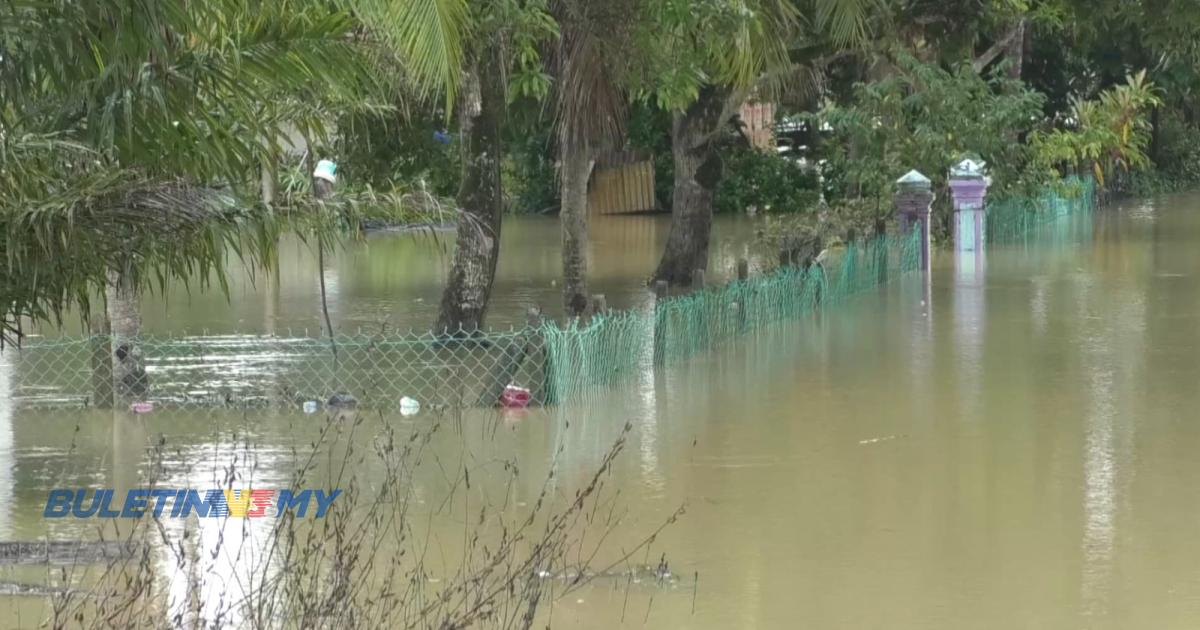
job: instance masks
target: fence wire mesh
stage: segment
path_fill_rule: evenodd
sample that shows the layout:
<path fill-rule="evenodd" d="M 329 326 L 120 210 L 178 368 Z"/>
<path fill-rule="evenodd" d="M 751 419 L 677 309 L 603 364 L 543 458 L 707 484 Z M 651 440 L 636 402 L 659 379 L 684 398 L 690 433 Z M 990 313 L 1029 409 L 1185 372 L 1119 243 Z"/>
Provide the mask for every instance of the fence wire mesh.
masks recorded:
<path fill-rule="evenodd" d="M 1018 196 L 987 203 L 986 230 L 988 240 L 994 242 L 1008 242 L 1028 237 L 1037 227 L 1066 216 L 1093 211 L 1096 197 L 1096 183 L 1093 177 L 1072 176 L 1064 179 L 1060 185 L 1050 188 L 1036 196 Z"/>
<path fill-rule="evenodd" d="M 490 407 L 514 392 L 527 391 L 532 405 L 578 401 L 599 387 L 617 385 L 638 371 L 673 364 L 772 322 L 806 316 L 919 267 L 919 244 L 915 233 L 908 236 L 885 236 L 837 250 L 807 268 L 785 267 L 768 274 L 658 301 L 652 309 L 606 312 L 564 326 L 546 321 L 508 332 L 493 332 L 470 338 L 449 338 L 426 334 L 320 337 L 208 336 L 170 338 L 152 337 L 121 341 L 138 356 L 133 400 L 157 409 L 308 409 L 343 406 L 389 410 L 417 401 L 423 407 Z M 114 363 L 112 338 L 95 337 L 29 340 L 19 349 L 8 348 L 1 359 L 10 363 L 15 403 L 22 408 L 103 407 L 114 404 Z M 129 404 L 129 397 L 117 395 L 118 406 Z"/>

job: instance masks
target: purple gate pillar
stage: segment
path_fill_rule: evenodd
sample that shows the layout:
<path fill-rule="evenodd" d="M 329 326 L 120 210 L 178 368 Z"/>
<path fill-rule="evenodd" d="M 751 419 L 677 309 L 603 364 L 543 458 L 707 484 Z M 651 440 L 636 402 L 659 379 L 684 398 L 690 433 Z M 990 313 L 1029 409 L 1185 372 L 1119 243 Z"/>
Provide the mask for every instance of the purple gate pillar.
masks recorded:
<path fill-rule="evenodd" d="M 931 207 L 935 197 L 931 189 L 931 181 L 917 170 L 912 170 L 896 181 L 897 189 L 894 200 L 902 233 L 907 235 L 914 229 L 919 230 L 920 254 L 921 271 L 927 273 L 931 270 Z"/>
<path fill-rule="evenodd" d="M 983 251 L 986 223 L 985 204 L 989 182 L 985 175 L 984 163 L 967 159 L 951 168 L 949 183 L 952 195 L 954 214 L 953 227 L 954 247 L 957 252 Z"/>
<path fill-rule="evenodd" d="M 978 284 L 982 282 L 985 262 L 986 214 L 986 197 L 989 181 L 985 174 L 984 163 L 966 159 L 950 169 L 949 185 L 952 195 L 954 212 L 952 224 L 954 243 L 956 274 L 960 283 Z"/>

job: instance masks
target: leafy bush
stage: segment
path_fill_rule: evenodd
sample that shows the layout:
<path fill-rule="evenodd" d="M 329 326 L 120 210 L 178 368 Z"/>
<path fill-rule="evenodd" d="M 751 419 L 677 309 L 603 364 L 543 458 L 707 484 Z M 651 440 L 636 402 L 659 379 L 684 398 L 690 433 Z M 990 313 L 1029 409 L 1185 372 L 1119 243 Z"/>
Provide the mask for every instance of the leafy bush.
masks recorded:
<path fill-rule="evenodd" d="M 724 173 L 716 194 L 714 210 L 719 213 L 738 213 L 752 210 L 774 213 L 795 213 L 812 211 L 820 199 L 818 175 L 811 170 L 806 170 L 797 162 L 774 154 L 738 146 L 723 152 Z"/>
<path fill-rule="evenodd" d="M 1158 135 L 1159 143 L 1153 159 L 1153 168 L 1134 173 L 1130 177 L 1129 192 L 1140 197 L 1195 188 L 1200 184 L 1200 128 L 1187 123 L 1177 112 L 1164 109 L 1160 117 Z"/>
<path fill-rule="evenodd" d="M 556 210 L 560 204 L 558 175 L 551 138 L 548 133 L 532 134 L 512 141 L 505 147 L 506 153 L 502 166 L 503 189 L 507 210 L 516 213 L 539 213 L 549 210 Z"/>
<path fill-rule="evenodd" d="M 340 173 L 358 184 L 368 185 L 379 190 L 424 191 L 440 197 L 452 197 L 457 194 L 461 173 L 458 136 L 455 129 L 444 129 L 444 115 L 435 112 L 428 115 L 405 118 L 394 112 L 347 117 L 339 123 L 340 139 L 337 150 Z"/>
<path fill-rule="evenodd" d="M 1090 168 L 1101 187 L 1122 190 L 1119 179 L 1151 165 L 1147 153 L 1152 129 L 1147 113 L 1150 108 L 1160 103 L 1152 83 L 1146 80 L 1146 72 L 1142 72 L 1128 77 L 1125 84 L 1115 86 L 1099 94 L 1097 98 L 1089 100 L 1073 99 L 1071 115 L 1073 127 L 1068 129 L 1055 129 L 1047 133 L 1037 132 L 1031 134 L 1030 139 L 1036 162 L 1044 167 L 1074 170 Z M 1107 179 L 1118 180 L 1110 183 Z"/>
<path fill-rule="evenodd" d="M 1044 97 L 1021 83 L 998 74 L 984 78 L 965 63 L 950 71 L 903 54 L 897 58 L 893 75 L 873 83 L 856 85 L 852 105 L 830 104 L 809 119 L 832 136 L 825 172 L 830 199 L 859 197 L 890 199 L 896 179 L 914 167 L 932 179 L 936 190 L 944 185 L 949 167 L 964 154 L 976 154 L 988 163 L 996 192 L 1024 184 L 1028 178 L 1029 150 L 1020 140 L 1040 118 Z"/>
<path fill-rule="evenodd" d="M 627 124 L 627 132 L 629 144 L 632 148 L 649 152 L 653 155 L 655 172 L 655 198 L 659 208 L 669 210 L 672 205 L 674 178 L 674 166 L 671 137 L 671 113 L 640 101 L 633 104 Z"/>

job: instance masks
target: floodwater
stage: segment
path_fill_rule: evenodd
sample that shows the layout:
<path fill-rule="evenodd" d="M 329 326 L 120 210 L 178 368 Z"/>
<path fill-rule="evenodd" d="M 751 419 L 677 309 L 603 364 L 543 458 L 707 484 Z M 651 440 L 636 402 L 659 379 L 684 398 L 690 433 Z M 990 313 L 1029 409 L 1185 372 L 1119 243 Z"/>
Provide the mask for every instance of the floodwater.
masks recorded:
<path fill-rule="evenodd" d="M 787 322 L 600 396 L 588 406 L 503 416 L 480 412 L 449 420 L 431 443 L 429 456 L 407 481 L 418 498 L 414 512 L 431 558 L 431 579 L 450 578 L 480 502 L 515 517 L 534 503 L 553 470 L 552 495 L 569 499 L 591 476 L 627 422 L 628 441 L 606 477 L 602 515 L 580 525 L 603 529 L 594 566 L 615 561 L 684 506 L 687 512 L 628 563 L 669 563 L 670 581 L 604 575 L 546 605 L 544 623 L 561 628 L 1191 628 L 1200 616 L 1200 458 L 1200 360 L 1200 195 L 1134 203 L 1046 226 L 1026 242 L 990 247 L 982 257 L 939 252 L 928 292 L 917 277 L 905 279 L 807 321 Z M 167 443 L 158 482 L 169 487 L 212 487 L 230 463 L 246 454 L 260 483 L 285 485 L 322 424 L 312 416 L 189 414 L 130 416 L 18 410 L 0 394 L 0 539 L 81 539 L 106 526 L 94 521 L 41 517 L 50 487 L 132 487 L 145 482 L 159 437 Z M 366 327 L 379 312 L 399 322 L 431 316 L 439 271 L 394 236 L 336 258 L 337 321 Z M 146 314 L 153 327 L 219 328 L 232 309 L 246 332 L 315 323 L 313 279 L 296 264 L 282 272 L 278 298 L 265 305 L 236 293 L 229 311 L 207 297 L 168 304 L 173 320 Z M 502 261 L 497 321 L 517 321 L 526 301 L 556 301 L 557 239 L 553 227 L 530 222 L 507 233 L 527 246 Z M 615 230 L 595 246 L 597 283 L 617 305 L 636 304 L 658 253 Z M 339 443 L 371 442 L 387 426 L 404 433 L 424 430 L 440 421 L 426 412 L 413 418 L 370 418 Z M 46 612 L 42 598 L 22 595 L 0 601 L 3 626 L 35 627 Z M 45 575 L 44 567 L 0 567 L 0 580 L 29 582 Z M 716 271 L 748 250 L 731 237 L 717 248 Z M 165 559 L 160 570 L 172 593 L 187 586 Z M 205 551 L 220 535 L 201 522 L 197 545 Z M 461 491 L 455 470 L 472 470 L 473 489 Z M 317 476 L 341 470 L 337 457 L 323 458 Z M 380 470 L 354 459 L 368 481 Z M 521 470 L 516 482 L 504 482 L 510 462 Z M 444 508 L 448 495 L 464 502 L 461 510 Z M 0 393 L 13 375 L 0 371 Z"/>
<path fill-rule="evenodd" d="M 335 332 L 347 334 L 430 329 L 436 319 L 441 292 L 450 267 L 454 232 L 422 230 L 411 233 L 377 232 L 349 242 L 328 255 L 323 273 L 330 316 Z M 149 334 L 244 334 L 315 335 L 324 331 L 318 259 L 311 246 L 291 237 L 280 242 L 278 273 L 245 273 L 237 263 L 230 265 L 228 297 L 217 288 L 202 292 L 198 284 L 144 297 L 142 310 L 144 331 Z M 556 217 L 508 217 L 502 228 L 502 246 L 486 325 L 495 328 L 524 325 L 528 308 L 537 307 L 556 319 L 562 315 L 560 230 Z M 610 308 L 626 308 L 648 304 L 653 296 L 645 284 L 659 260 L 668 234 L 669 217 L 662 214 L 596 218 L 590 227 L 590 289 L 593 294 L 604 294 Z M 716 235 L 710 250 L 709 280 L 720 283 L 734 274 L 739 257 L 757 262 L 760 253 L 754 244 L 754 224 L 748 220 L 719 217 L 715 224 Z M 82 329 L 77 318 L 68 317 L 63 330 L 76 335 Z"/>

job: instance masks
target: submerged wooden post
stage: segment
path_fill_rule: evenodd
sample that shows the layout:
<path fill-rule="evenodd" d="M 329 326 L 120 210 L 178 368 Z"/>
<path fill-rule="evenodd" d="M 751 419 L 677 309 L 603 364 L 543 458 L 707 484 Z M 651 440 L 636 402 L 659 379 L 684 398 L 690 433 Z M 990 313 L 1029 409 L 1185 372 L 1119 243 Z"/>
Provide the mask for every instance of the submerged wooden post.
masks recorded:
<path fill-rule="evenodd" d="M 593 317 L 597 315 L 601 315 L 607 313 L 608 309 L 606 301 L 606 296 L 603 294 L 594 294 L 590 301 L 590 315 Z"/>
<path fill-rule="evenodd" d="M 736 265 L 736 275 L 738 282 L 743 284 L 740 290 L 742 296 L 740 300 L 730 305 L 731 308 L 736 310 L 736 319 L 739 332 L 743 332 L 747 329 L 746 308 L 745 300 L 747 296 L 752 289 L 748 286 L 743 285 L 749 280 L 749 264 L 747 260 L 743 258 L 738 258 Z"/>
<path fill-rule="evenodd" d="M 654 285 L 654 290 L 657 302 L 668 297 L 669 286 L 666 280 L 657 280 Z"/>
<path fill-rule="evenodd" d="M 921 272 L 928 273 L 931 268 L 931 208 L 935 198 L 931 188 L 931 181 L 918 171 L 912 170 L 897 181 L 897 190 L 894 200 L 900 224 L 901 233 L 907 235 L 914 229 L 919 230 L 919 257 Z"/>

